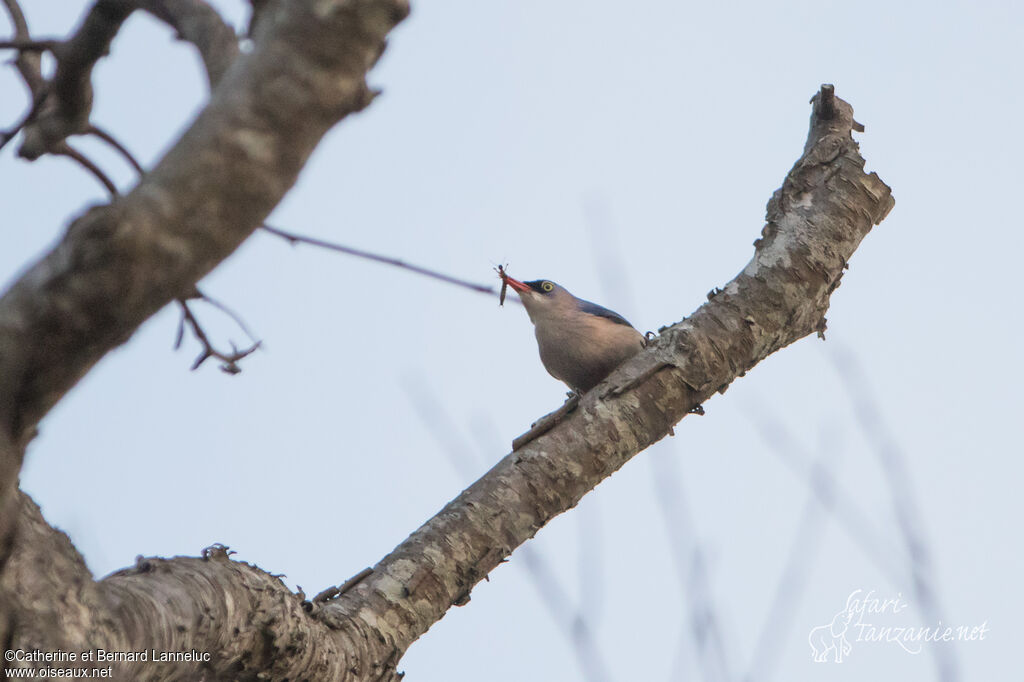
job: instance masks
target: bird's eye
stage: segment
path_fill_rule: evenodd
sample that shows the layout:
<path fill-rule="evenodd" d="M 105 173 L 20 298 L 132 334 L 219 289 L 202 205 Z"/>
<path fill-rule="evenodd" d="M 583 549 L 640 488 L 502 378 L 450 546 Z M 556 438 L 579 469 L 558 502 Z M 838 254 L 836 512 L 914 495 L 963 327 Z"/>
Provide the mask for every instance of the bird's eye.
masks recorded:
<path fill-rule="evenodd" d="M 554 289 L 554 285 L 551 281 L 546 281 L 542 283 L 541 287 L 544 292 L 550 292 Z"/>

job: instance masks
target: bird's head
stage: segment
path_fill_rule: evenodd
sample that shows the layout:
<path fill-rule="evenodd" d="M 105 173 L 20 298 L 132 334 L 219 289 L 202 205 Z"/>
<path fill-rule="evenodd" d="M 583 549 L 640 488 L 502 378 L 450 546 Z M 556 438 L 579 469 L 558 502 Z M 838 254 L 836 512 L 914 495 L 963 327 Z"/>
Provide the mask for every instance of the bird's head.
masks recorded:
<path fill-rule="evenodd" d="M 577 308 L 577 299 L 563 287 L 549 280 L 537 280 L 522 282 L 506 275 L 505 281 L 519 296 L 532 321 L 549 317 L 562 316 Z"/>

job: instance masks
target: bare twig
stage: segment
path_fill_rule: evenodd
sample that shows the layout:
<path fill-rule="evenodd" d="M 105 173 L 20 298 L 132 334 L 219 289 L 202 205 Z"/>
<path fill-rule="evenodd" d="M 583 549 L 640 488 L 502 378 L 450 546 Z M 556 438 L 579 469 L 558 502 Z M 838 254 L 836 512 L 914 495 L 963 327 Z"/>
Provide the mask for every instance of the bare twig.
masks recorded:
<path fill-rule="evenodd" d="M 0 132 L 0 150 L 12 139 L 29 123 L 34 119 L 46 97 L 46 90 L 43 86 L 35 96 L 32 105 L 19 121 L 5 131 Z"/>
<path fill-rule="evenodd" d="M 260 227 L 265 231 L 287 240 L 294 245 L 300 243 L 306 244 L 402 268 L 428 277 L 483 293 L 494 295 L 499 295 L 499 290 L 495 287 L 472 282 L 423 267 L 407 263 L 399 259 L 378 254 L 311 237 L 303 236 L 264 224 Z"/>
<path fill-rule="evenodd" d="M 197 369 L 208 359 L 212 357 L 222 362 L 221 370 L 229 374 L 238 374 L 241 370 L 237 363 L 258 349 L 261 345 L 261 341 L 255 341 L 249 348 L 240 350 L 232 344 L 232 351 L 228 353 L 217 350 L 212 344 L 199 322 L 192 312 L 186 299 L 178 299 L 178 304 L 182 313 L 176 338 L 175 348 L 179 347 L 184 335 L 184 328 L 186 324 L 190 327 L 194 335 L 202 346 L 202 351 L 191 367 L 193 371 Z M 216 304 L 220 309 L 225 310 L 222 306 Z M 205 300 L 210 301 L 205 297 L 201 297 Z M 232 318 L 238 319 L 232 314 Z"/>
<path fill-rule="evenodd" d="M 34 101 L 37 97 L 44 84 L 39 53 L 34 51 L 21 51 L 15 60 L 15 64 Z M 26 20 L 17 0 L 2 0 L 9 14 L 15 33 L 15 41 L 30 41 L 31 39 Z"/>
<path fill-rule="evenodd" d="M 57 62 L 53 78 L 46 86 L 47 96 L 37 115 L 25 125 L 23 141 L 18 153 L 24 158 L 33 160 L 47 153 L 60 153 L 62 143 L 70 136 L 87 132 L 93 103 L 92 72 L 97 62 L 109 52 L 110 45 L 123 23 L 136 7 L 134 3 L 123 0 L 96 0 L 79 27 L 68 39 L 54 45 L 53 50 Z M 32 88 L 37 95 L 40 87 Z"/>
<path fill-rule="evenodd" d="M 212 306 L 229 316 L 235 323 L 249 338 L 251 342 L 259 344 L 259 342 L 246 323 L 238 314 L 221 302 L 201 292 L 197 289 L 191 298 L 202 300 Z"/>
<path fill-rule="evenodd" d="M 21 315 L 18 328 L 0 324 L 0 397 L 21 390 L 19 401 L 0 401 L 0 421 L 16 431 L 16 443 L 34 428 L 37 419 L 65 393 L 41 387 L 84 373 L 111 347 L 99 338 L 123 342 L 142 321 L 178 298 L 251 235 L 294 182 L 319 140 L 334 124 L 364 104 L 366 67 L 383 49 L 385 34 L 408 13 L 406 0 L 331 1 L 331 16 L 309 16 L 302 2 L 276 14 L 268 49 L 257 48 L 236 66 L 241 75 L 230 84 L 231 97 L 215 97 L 153 169 L 167 168 L 166 174 L 147 173 L 135 190 L 111 206 L 96 206 L 85 212 L 65 233 L 63 244 L 35 263 L 7 288 L 0 300 L 0 313 Z M 248 129 L 267 130 L 267 143 L 290 151 L 270 159 L 256 155 L 234 156 Z M 58 309 L 33 303 L 34 292 L 47 290 L 50 280 L 71 291 Z M 98 303 L 100 290 L 125 294 L 113 314 Z M 115 226 L 125 222 L 150 225 L 127 240 L 118 238 Z M 274 88 L 281 82 L 293 82 L 286 102 Z M 92 258 L 67 257 L 84 243 Z M 166 259 L 167 235 L 173 234 L 174 258 Z M 35 324 L 60 309 L 60 322 Z M 9 341 L 22 333 L 35 340 L 24 345 Z M 72 285 L 65 272 L 84 275 L 84 282 Z M 99 232 L 82 232 L 79 224 L 102 225 Z M 319 77 L 304 81 L 314 64 Z M 113 4 L 130 4 L 132 0 L 105 0 Z M 75 324 L 67 325 L 67 315 L 74 315 Z M 132 294 L 136 286 L 150 293 Z M 41 280 L 28 273 L 45 272 Z"/>
<path fill-rule="evenodd" d="M 38 52 L 30 50 L 20 50 L 14 62 L 26 86 L 32 103 L 25 115 L 14 125 L 6 131 L 0 132 L 0 150 L 23 129 L 27 124 L 33 120 L 45 99 L 46 89 L 46 82 L 42 75 L 41 58 Z M 31 38 L 25 17 L 16 0 L 2 0 L 8 12 L 15 34 L 14 41 L 19 42 L 30 42 Z"/>
<path fill-rule="evenodd" d="M 140 176 L 144 175 L 145 171 L 133 154 L 114 137 L 104 129 L 94 125 L 90 125 L 87 132 L 100 139 L 105 142 L 117 151 L 133 168 Z"/>
<path fill-rule="evenodd" d="M 40 78 L 31 80 L 37 97 L 31 110 L 18 124 L 0 135 L 0 148 L 30 123 L 34 127 L 19 153 L 28 158 L 36 158 L 47 151 L 73 158 L 100 180 L 113 195 L 117 193 L 116 186 L 96 165 L 66 143 L 66 136 L 79 133 L 91 134 L 106 142 L 122 155 L 140 175 L 145 171 L 135 157 L 110 133 L 88 121 L 92 101 L 91 70 L 131 10 L 122 3 L 98 0 L 77 32 L 65 42 L 50 40 L 31 40 L 15 0 L 4 0 L 20 20 L 14 20 L 18 32 L 15 38 L 0 45 L 25 51 L 53 50 L 58 57 L 58 67 L 52 87 Z M 212 7 L 203 2 L 182 2 L 178 0 L 148 0 L 138 5 L 178 30 L 179 35 L 195 45 L 203 58 L 211 84 L 215 84 L 238 54 L 237 42 L 233 33 Z M 396 266 L 430 277 L 485 293 L 497 293 L 495 288 L 470 282 L 393 258 L 288 232 L 264 225 L 264 229 L 293 243 L 305 243 Z M 48 120 L 42 125 L 35 125 L 39 114 Z M 114 6 L 114 13 L 104 10 L 108 5 Z M 40 111 L 45 102 L 46 110 Z"/>
<path fill-rule="evenodd" d="M 203 59 L 211 86 L 216 84 L 238 54 L 238 43 L 233 31 L 212 7 L 202 0 L 96 0 L 80 26 L 65 40 L 33 40 L 17 0 L 3 0 L 15 30 L 15 37 L 0 42 L 0 49 L 18 49 L 17 65 L 33 99 L 33 105 L 28 114 L 15 126 L 0 134 L 0 148 L 24 128 L 26 134 L 18 154 L 31 161 L 46 153 L 63 154 L 61 144 L 71 135 L 92 133 L 112 145 L 141 173 L 141 166 L 112 136 L 91 125 L 89 120 L 93 102 L 92 71 L 97 61 L 109 52 L 110 45 L 126 18 L 137 8 L 144 9 L 176 30 L 179 36 L 195 45 Z M 46 81 L 41 74 L 39 52 L 50 51 L 56 57 L 57 65 L 52 81 Z"/>
<path fill-rule="evenodd" d="M 95 164 L 82 153 L 75 149 L 65 140 L 61 142 L 53 152 L 56 155 L 68 157 L 76 162 L 88 171 L 102 183 L 113 197 L 119 194 L 116 186 L 110 178 Z"/>
<path fill-rule="evenodd" d="M 60 45 L 60 41 L 49 39 L 38 40 L 15 38 L 16 39 L 0 41 L 0 49 L 11 49 L 23 52 L 37 52 L 54 51 Z"/>

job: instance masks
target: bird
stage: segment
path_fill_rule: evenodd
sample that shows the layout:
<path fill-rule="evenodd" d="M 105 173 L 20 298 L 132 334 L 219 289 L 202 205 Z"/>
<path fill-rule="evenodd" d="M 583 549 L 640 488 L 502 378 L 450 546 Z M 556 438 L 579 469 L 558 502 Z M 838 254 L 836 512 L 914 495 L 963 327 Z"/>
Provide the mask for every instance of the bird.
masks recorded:
<path fill-rule="evenodd" d="M 518 294 L 534 327 L 542 364 L 552 376 L 566 384 L 575 395 L 580 396 L 601 382 L 617 367 L 644 347 L 646 338 L 621 315 L 594 303 L 576 297 L 563 287 L 550 280 L 519 281 L 499 271 L 504 282 Z"/>

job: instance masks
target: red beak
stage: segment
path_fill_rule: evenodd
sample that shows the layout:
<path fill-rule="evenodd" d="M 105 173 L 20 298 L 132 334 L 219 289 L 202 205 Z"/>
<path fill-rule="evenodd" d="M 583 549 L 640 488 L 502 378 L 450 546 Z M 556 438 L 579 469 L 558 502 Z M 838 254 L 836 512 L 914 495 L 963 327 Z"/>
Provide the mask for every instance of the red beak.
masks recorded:
<path fill-rule="evenodd" d="M 530 287 L 524 283 L 509 276 L 505 275 L 504 277 L 504 281 L 517 292 L 531 291 Z"/>

